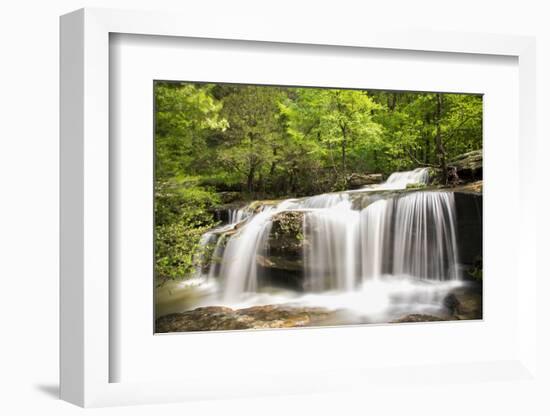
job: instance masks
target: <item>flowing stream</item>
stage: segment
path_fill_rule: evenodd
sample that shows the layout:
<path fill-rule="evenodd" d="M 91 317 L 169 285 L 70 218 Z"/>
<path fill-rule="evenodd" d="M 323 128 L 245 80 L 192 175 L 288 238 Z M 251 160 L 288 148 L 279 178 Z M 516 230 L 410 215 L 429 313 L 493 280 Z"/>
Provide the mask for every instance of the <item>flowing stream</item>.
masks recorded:
<path fill-rule="evenodd" d="M 205 270 L 198 265 L 193 281 L 206 293 L 196 301 L 195 306 L 222 305 L 237 307 L 277 303 L 288 303 L 348 310 L 383 321 L 401 313 L 437 313 L 442 298 L 450 288 L 461 284 L 459 269 L 454 194 L 450 192 L 414 190 L 410 192 L 399 191 L 411 184 L 428 184 L 428 170 L 422 168 L 406 172 L 394 172 L 385 183 L 369 186 L 359 190 L 331 193 L 296 199 L 290 199 L 271 205 L 241 208 L 228 213 L 229 223 L 205 234 L 201 241 L 201 245 L 212 247 L 212 264 Z M 295 291 L 272 288 L 258 262 L 258 256 L 268 256 L 268 244 L 274 217 L 282 212 L 301 212 L 303 237 L 302 259 L 303 291 Z M 363 202 L 357 203 L 358 195 Z"/>

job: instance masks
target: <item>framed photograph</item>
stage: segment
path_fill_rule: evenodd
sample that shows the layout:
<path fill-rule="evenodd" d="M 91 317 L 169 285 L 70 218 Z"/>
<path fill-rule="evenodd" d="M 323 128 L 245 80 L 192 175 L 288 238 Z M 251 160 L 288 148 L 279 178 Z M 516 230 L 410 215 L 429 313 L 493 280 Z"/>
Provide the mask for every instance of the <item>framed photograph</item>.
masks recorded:
<path fill-rule="evenodd" d="M 482 170 L 483 95 L 475 94 L 418 92 L 160 81 L 154 81 L 155 110 L 155 332 L 175 332 L 283 328 L 378 323 L 426 322 L 482 319 Z"/>
<path fill-rule="evenodd" d="M 85 9 L 61 17 L 61 398 L 82 406 L 90 406 L 373 389 L 399 380 L 402 389 L 415 383 L 536 382 L 536 269 L 534 257 L 536 218 L 528 212 L 534 163 L 534 39 L 521 37 L 469 34 L 361 31 L 330 36 L 313 26 L 306 36 L 292 30 L 283 33 L 268 25 L 261 30 L 245 24 L 236 36 L 228 23 L 209 29 L 171 14 Z M 517 221 L 502 223 L 512 215 Z"/>

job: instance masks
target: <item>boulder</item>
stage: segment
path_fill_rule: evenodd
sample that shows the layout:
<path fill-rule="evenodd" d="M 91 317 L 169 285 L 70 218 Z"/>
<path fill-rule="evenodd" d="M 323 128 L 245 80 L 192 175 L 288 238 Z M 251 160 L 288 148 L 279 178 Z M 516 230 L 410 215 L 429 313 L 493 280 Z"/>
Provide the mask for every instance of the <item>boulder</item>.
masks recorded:
<path fill-rule="evenodd" d="M 481 195 L 483 191 L 483 181 L 479 181 L 471 182 L 464 184 L 452 187 L 451 186 L 451 190 L 455 192 L 468 193 L 474 194 Z"/>
<path fill-rule="evenodd" d="M 402 323 L 421 322 L 444 321 L 449 319 L 432 315 L 422 314 L 410 314 L 395 320 L 391 321 L 391 323 Z"/>
<path fill-rule="evenodd" d="M 379 173 L 369 174 L 353 173 L 347 177 L 347 184 L 349 189 L 356 189 L 361 188 L 368 185 L 378 184 L 383 182 L 383 175 Z"/>
<path fill-rule="evenodd" d="M 160 333 L 171 332 L 200 331 L 245 329 L 280 328 L 301 327 L 332 324 L 335 313 L 322 308 L 308 307 L 296 307 L 285 305 L 266 305 L 234 310 L 230 308 L 218 306 L 203 307 L 181 313 L 175 313 L 160 317 L 156 321 L 156 332 Z"/>
<path fill-rule="evenodd" d="M 271 255 L 267 256 L 261 255 L 256 256 L 258 265 L 264 268 L 271 269 L 276 269 L 282 271 L 297 272 L 301 272 L 303 267 L 302 260 L 294 257 L 288 257 Z"/>
<path fill-rule="evenodd" d="M 269 254 L 278 255 L 287 258 L 301 257 L 304 239 L 303 231 L 304 213 L 300 211 L 284 211 L 272 217 L 272 224 L 268 244 L 269 250 Z"/>
<path fill-rule="evenodd" d="M 256 213 L 260 212 L 267 207 L 271 206 L 275 206 L 281 202 L 283 201 L 281 200 L 256 200 L 249 203 L 248 208 L 251 211 Z"/>
<path fill-rule="evenodd" d="M 267 244 L 267 251 L 262 255 L 256 255 L 258 266 L 262 268 L 262 274 L 265 279 L 265 283 L 280 287 L 284 287 L 295 290 L 303 290 L 303 247 L 304 243 L 303 226 L 303 221 L 304 213 L 297 211 L 284 211 L 274 216 L 272 220 L 272 224 Z"/>
<path fill-rule="evenodd" d="M 482 148 L 478 150 L 472 151 L 461 155 L 450 161 L 448 165 L 456 168 L 456 172 L 460 180 L 468 182 L 470 181 L 481 180 L 483 175 L 483 153 Z"/>
<path fill-rule="evenodd" d="M 443 303 L 453 318 L 460 320 L 465 320 L 482 319 L 482 287 L 478 284 L 471 284 L 466 286 L 458 288 L 452 291 L 444 298 Z"/>

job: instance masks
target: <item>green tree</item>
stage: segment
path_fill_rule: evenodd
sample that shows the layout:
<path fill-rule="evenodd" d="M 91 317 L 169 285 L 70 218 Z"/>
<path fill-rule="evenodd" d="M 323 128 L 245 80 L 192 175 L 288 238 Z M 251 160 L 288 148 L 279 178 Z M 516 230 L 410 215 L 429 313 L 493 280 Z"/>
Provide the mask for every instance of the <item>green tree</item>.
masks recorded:
<path fill-rule="evenodd" d="M 430 166 L 438 169 L 441 173 L 441 181 L 446 181 L 449 161 L 467 151 L 482 148 L 482 97 L 474 95 L 434 93 L 392 93 L 380 92 L 373 94 L 375 100 L 383 106 L 383 111 L 377 112 L 375 120 L 382 125 L 384 130 L 383 141 L 387 157 L 384 171 L 402 170 L 422 166 Z"/>
<path fill-rule="evenodd" d="M 220 116 L 222 104 L 211 95 L 212 85 L 204 85 L 177 83 L 170 83 L 158 82 L 155 86 L 155 103 L 156 107 L 155 118 L 156 174 L 160 179 L 172 178 L 182 174 L 191 174 L 202 170 L 204 162 L 209 160 L 210 153 L 206 143 L 206 137 L 216 131 L 223 131 L 227 126 L 227 121 Z"/>
<path fill-rule="evenodd" d="M 177 187 L 164 183 L 158 183 L 155 192 L 155 273 L 158 284 L 170 279 L 183 278 L 192 274 L 196 266 L 195 261 L 202 248 L 199 244 L 202 235 L 216 224 L 209 210 L 220 202 L 218 197 L 213 193 L 201 188 Z"/>
<path fill-rule="evenodd" d="M 226 140 L 220 150 L 219 158 L 226 167 L 243 175 L 246 182 L 246 188 L 249 193 L 254 193 L 256 182 L 261 182 L 266 168 L 274 171 L 277 160 L 277 152 L 281 145 L 280 141 L 281 135 L 278 102 L 283 95 L 283 90 L 273 87 L 243 86 L 226 96 L 223 101 L 224 105 L 223 112 L 224 117 L 228 120 L 229 126 L 224 136 Z"/>
<path fill-rule="evenodd" d="M 297 98 L 286 102 L 281 108 L 288 120 L 288 128 L 291 135 L 300 142 L 315 142 L 318 147 L 313 150 L 317 155 L 325 158 L 344 186 L 349 169 L 350 159 L 354 164 L 361 163 L 370 151 L 380 146 L 381 128 L 373 119 L 373 114 L 382 107 L 374 102 L 365 91 L 326 89 L 310 89 L 304 88 L 297 90 Z"/>
<path fill-rule="evenodd" d="M 195 260 L 202 249 L 199 243 L 201 235 L 216 224 L 213 213 L 220 200 L 304 196 L 345 189 L 351 173 L 379 172 L 387 175 L 391 172 L 429 166 L 441 173 L 441 181 L 446 182 L 454 157 L 482 147 L 482 97 L 478 95 L 259 86 L 157 82 L 155 86 L 155 193 L 156 270 L 159 281 L 188 276 L 195 270 Z"/>

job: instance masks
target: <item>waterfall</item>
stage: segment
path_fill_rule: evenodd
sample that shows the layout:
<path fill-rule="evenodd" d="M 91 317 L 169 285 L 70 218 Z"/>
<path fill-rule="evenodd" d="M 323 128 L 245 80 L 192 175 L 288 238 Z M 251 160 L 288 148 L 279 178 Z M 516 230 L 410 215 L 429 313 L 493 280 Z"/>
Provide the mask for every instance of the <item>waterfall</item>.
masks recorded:
<path fill-rule="evenodd" d="M 361 266 L 362 276 L 365 278 L 380 279 L 384 271 L 384 256 L 388 254 L 387 245 L 390 239 L 390 234 L 391 217 L 393 205 L 387 200 L 378 200 L 361 211 L 360 218 L 361 252 Z"/>
<path fill-rule="evenodd" d="M 453 193 L 447 192 L 415 192 L 407 195 L 397 195 L 375 201 L 359 212 L 352 209 L 351 204 L 342 203 L 332 208 L 307 213 L 305 217 L 305 238 L 308 244 L 304 245 L 305 277 L 308 289 L 318 292 L 333 289 L 345 291 L 353 290 L 356 285 L 367 281 L 380 279 L 386 275 L 429 280 L 458 280 L 458 252 L 456 240 L 456 224 Z"/>
<path fill-rule="evenodd" d="M 208 279 L 212 279 L 218 276 L 220 271 L 221 265 L 221 261 L 225 249 L 226 237 L 222 229 L 219 234 L 217 234 L 214 248 L 211 252 L 210 262 L 210 266 L 207 277 Z"/>
<path fill-rule="evenodd" d="M 241 295 L 245 293 L 256 292 L 258 285 L 258 274 L 257 255 L 265 254 L 267 247 L 267 242 L 271 229 L 273 215 L 282 211 L 293 204 L 295 200 L 287 200 L 275 206 L 264 206 L 259 213 L 257 213 L 250 218 L 243 227 L 238 230 L 228 241 L 223 254 L 220 271 L 220 277 L 223 283 L 224 289 L 223 297 L 227 300 L 238 300 Z"/>
<path fill-rule="evenodd" d="M 410 171 L 395 172 L 390 175 L 384 183 L 373 185 L 368 185 L 357 191 L 382 190 L 395 190 L 406 189 L 407 185 L 418 184 L 428 185 L 429 181 L 429 168 L 418 168 Z"/>
<path fill-rule="evenodd" d="M 303 199 L 303 200 L 296 202 L 296 206 L 300 208 L 309 209 L 316 209 L 330 208 L 340 204 L 343 202 L 348 201 L 348 195 L 344 193 L 329 193 L 325 194 L 317 195 Z"/>
<path fill-rule="evenodd" d="M 316 292 L 334 289 L 354 290 L 357 277 L 357 266 L 356 261 L 359 235 L 358 231 L 359 213 L 351 209 L 351 203 L 347 198 L 328 208 L 316 210 L 307 213 L 304 217 L 304 233 L 308 242 L 308 248 L 304 250 L 305 284 L 306 288 Z"/>
<path fill-rule="evenodd" d="M 409 275 L 421 278 L 440 280 L 458 280 L 458 252 L 456 240 L 456 219 L 453 193 L 447 192 L 416 192 L 397 199 L 396 204 L 395 217 L 393 265 L 393 273 L 399 275 Z"/>
<path fill-rule="evenodd" d="M 388 178 L 385 183 L 386 189 L 404 189 L 407 185 L 412 184 L 427 184 L 429 181 L 429 172 L 428 168 L 418 168 L 411 171 L 399 172 L 395 172 L 391 174 Z"/>
<path fill-rule="evenodd" d="M 235 209 L 229 209 L 228 212 L 228 223 L 230 224 L 234 224 L 238 223 L 242 221 L 250 216 L 250 213 L 247 206 L 243 208 Z"/>
<path fill-rule="evenodd" d="M 199 249 L 193 258 L 193 262 L 195 266 L 195 277 L 199 277 L 203 275 L 205 262 L 208 256 L 208 252 L 212 244 L 216 243 L 217 235 L 213 231 L 209 231 L 202 235 L 199 241 Z"/>
<path fill-rule="evenodd" d="M 255 292 L 257 288 L 257 261 L 256 257 L 260 250 L 264 248 L 266 239 L 268 237 L 271 226 L 270 215 L 272 208 L 268 207 L 251 218 L 246 225 L 230 238 L 224 252 L 220 273 L 225 289 L 224 298 L 228 300 L 234 300 L 240 295 L 247 292 Z"/>
<path fill-rule="evenodd" d="M 428 183 L 428 169 L 422 168 L 407 172 L 397 172 L 391 175 L 385 183 L 364 190 L 368 204 L 354 204 L 355 198 L 364 198 L 357 190 L 323 194 L 305 198 L 286 200 L 274 205 L 266 205 L 253 211 L 246 207 L 229 212 L 230 224 L 205 234 L 201 240 L 203 246 L 215 244 L 208 276 L 217 278 L 221 283 L 223 299 L 229 302 L 237 301 L 245 295 L 261 291 L 264 279 L 258 266 L 258 256 L 269 257 L 268 247 L 273 216 L 284 211 L 303 211 L 303 287 L 306 292 L 325 292 L 329 291 L 352 292 L 369 282 L 383 282 L 389 277 L 412 280 L 442 281 L 459 280 L 454 193 L 439 191 L 388 192 L 372 193 L 376 189 L 384 191 L 402 189 L 411 183 Z"/>

